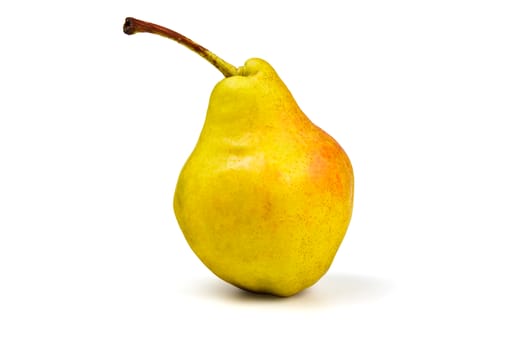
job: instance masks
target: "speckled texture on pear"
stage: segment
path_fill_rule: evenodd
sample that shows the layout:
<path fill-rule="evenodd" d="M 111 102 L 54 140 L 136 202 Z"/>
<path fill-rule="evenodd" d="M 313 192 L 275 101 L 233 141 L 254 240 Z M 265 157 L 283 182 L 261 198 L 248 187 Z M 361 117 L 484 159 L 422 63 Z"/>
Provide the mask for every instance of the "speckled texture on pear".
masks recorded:
<path fill-rule="evenodd" d="M 192 250 L 211 271 L 224 280 L 246 290 L 283 296 L 293 295 L 317 282 L 328 270 L 342 241 L 351 218 L 353 201 L 353 173 L 351 164 L 344 151 L 335 140 L 311 122 L 300 109 L 287 88 L 270 65 L 261 59 L 251 59 L 246 62 L 244 75 L 227 78 L 218 83 L 212 93 L 204 127 L 196 146 L 180 174 L 174 198 L 174 208 L 178 222 Z"/>

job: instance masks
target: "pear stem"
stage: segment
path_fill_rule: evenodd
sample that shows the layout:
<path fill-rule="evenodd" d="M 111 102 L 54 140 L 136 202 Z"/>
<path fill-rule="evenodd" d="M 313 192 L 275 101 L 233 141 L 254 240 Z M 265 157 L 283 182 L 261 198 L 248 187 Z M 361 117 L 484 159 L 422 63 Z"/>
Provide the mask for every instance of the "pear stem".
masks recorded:
<path fill-rule="evenodd" d="M 225 61 L 207 49 L 181 34 L 172 30 L 153 23 L 147 22 L 130 17 L 127 17 L 125 21 L 123 28 L 124 33 L 131 35 L 137 33 L 149 33 L 159 35 L 173 40 L 195 52 L 213 65 L 226 77 L 228 77 L 241 74 L 240 73 L 239 69 Z"/>

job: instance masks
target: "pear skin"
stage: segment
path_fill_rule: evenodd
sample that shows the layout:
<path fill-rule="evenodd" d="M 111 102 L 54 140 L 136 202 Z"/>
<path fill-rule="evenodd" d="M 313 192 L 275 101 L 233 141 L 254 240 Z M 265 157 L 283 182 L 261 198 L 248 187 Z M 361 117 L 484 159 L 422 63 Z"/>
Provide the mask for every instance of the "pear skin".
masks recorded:
<path fill-rule="evenodd" d="M 326 273 L 346 232 L 351 217 L 353 198 L 353 173 L 351 164 L 345 152 L 333 138 L 312 123 L 300 109 L 288 89 L 271 66 L 261 59 L 250 59 L 245 63 L 243 75 L 226 78 L 217 84 L 211 95 L 205 123 L 196 147 L 183 168 L 177 184 L 174 200 L 174 208 L 178 222 L 190 246 L 203 263 L 221 279 L 246 290 L 283 296 L 290 296 L 314 284 Z"/>
<path fill-rule="evenodd" d="M 291 93 L 270 64 L 259 58 L 250 59 L 241 68 L 236 68 L 181 34 L 160 26 L 132 18 L 126 18 L 123 31 L 127 34 L 147 32 L 168 37 L 189 48 L 214 65 L 225 76 L 212 91 L 204 125 L 197 144 L 178 177 L 173 203 L 174 211 L 180 227 L 191 249 L 206 266 L 221 279 L 247 291 L 283 296 L 291 296 L 313 285 L 327 272 L 345 235 L 352 215 L 354 180 L 352 165 L 346 153 L 332 137 L 311 122 L 298 106 Z"/>

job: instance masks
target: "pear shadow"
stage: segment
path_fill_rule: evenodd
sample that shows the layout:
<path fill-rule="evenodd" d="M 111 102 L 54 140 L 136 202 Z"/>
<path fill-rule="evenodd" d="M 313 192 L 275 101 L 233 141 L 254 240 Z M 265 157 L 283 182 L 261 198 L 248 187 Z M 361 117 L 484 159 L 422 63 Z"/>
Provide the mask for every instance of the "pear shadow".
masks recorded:
<path fill-rule="evenodd" d="M 311 287 L 295 295 L 288 297 L 281 297 L 268 294 L 260 294 L 247 291 L 236 287 L 220 280 L 216 280 L 212 279 L 200 282 L 193 287 L 191 291 L 193 296 L 213 299 L 217 301 L 239 304 L 260 304 L 283 305 L 298 307 L 325 307 L 338 306 L 342 304 L 355 304 L 372 303 L 386 296 L 393 287 L 391 282 L 383 279 L 367 276 L 339 274 L 336 273 L 332 274 L 328 273 L 320 281 Z"/>
<path fill-rule="evenodd" d="M 190 291 L 193 296 L 212 299 L 219 301 L 226 301 L 240 303 L 258 302 L 277 303 L 287 300 L 288 298 L 276 296 L 270 294 L 256 293 L 245 290 L 215 278 L 200 281 L 192 287 Z"/>

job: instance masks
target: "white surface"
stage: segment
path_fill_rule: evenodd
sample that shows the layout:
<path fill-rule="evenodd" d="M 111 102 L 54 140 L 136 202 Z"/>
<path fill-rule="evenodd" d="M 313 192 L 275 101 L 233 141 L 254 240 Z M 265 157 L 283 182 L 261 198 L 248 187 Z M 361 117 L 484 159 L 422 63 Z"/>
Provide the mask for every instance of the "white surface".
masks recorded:
<path fill-rule="evenodd" d="M 120 1 L 64 2 L 52 1 L 0 4 L 1 55 L 0 60 L 0 349 L 145 349 L 224 348 L 423 349 L 525 349 L 524 219 L 525 15 L 523 1 L 422 1 L 305 2 L 296 7 L 277 0 L 251 4 L 239 1 L 201 2 Z M 306 113 L 343 145 L 353 162 L 356 177 L 355 210 L 351 226 L 330 271 L 316 286 L 291 299 L 255 297 L 227 285 L 208 272 L 190 251 L 173 217 L 171 202 L 178 173 L 196 141 L 203 122 L 210 91 L 221 75 L 200 58 L 168 40 L 144 34 L 128 37 L 120 31 L 125 16 L 134 16 L 177 29 L 236 65 L 255 55 L 266 59 L 276 68 Z"/>

